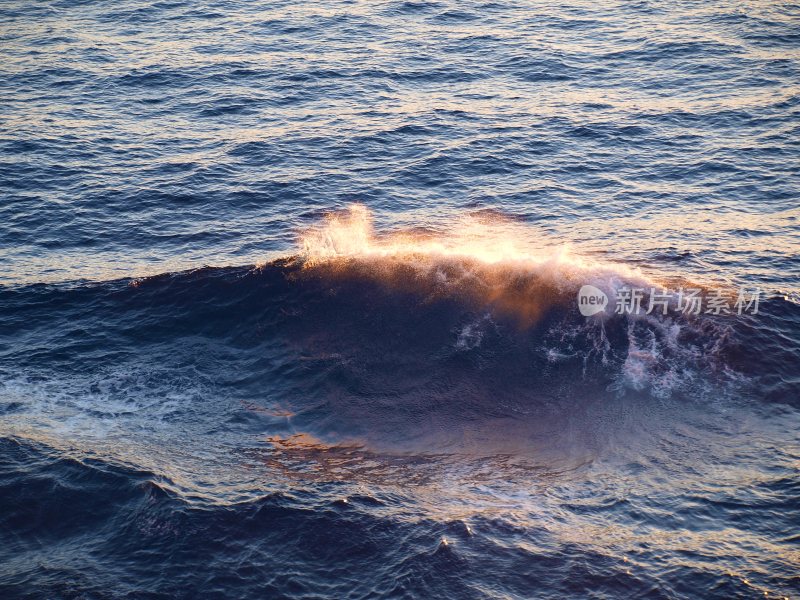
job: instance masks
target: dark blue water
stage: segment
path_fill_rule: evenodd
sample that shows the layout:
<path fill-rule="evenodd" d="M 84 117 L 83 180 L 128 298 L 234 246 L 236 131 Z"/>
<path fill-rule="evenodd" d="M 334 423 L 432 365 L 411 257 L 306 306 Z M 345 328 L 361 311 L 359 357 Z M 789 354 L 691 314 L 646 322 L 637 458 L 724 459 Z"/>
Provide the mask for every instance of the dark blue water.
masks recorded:
<path fill-rule="evenodd" d="M 800 598 L 800 242 L 800 10 L 796 4 L 696 2 L 569 3 L 387 2 L 2 2 L 0 16 L 0 598 Z M 740 288 L 761 289 L 758 313 L 581 316 L 575 296 L 584 283 L 604 289 L 694 287 L 734 299 Z"/>

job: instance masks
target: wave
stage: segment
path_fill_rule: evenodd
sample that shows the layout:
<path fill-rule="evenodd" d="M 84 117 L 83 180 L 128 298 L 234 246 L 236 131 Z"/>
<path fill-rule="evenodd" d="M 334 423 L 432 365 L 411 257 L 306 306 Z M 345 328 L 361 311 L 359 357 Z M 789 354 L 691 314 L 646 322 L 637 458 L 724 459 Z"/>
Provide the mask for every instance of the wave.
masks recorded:
<path fill-rule="evenodd" d="M 118 281 L 0 288 L 0 305 L 6 320 L 0 348 L 0 400 L 4 414 L 36 413 L 35 426 L 72 427 L 92 437 L 124 429 L 126 419 L 158 434 L 157 423 L 179 424 L 189 437 L 207 428 L 232 401 L 241 411 L 226 418 L 245 427 L 261 428 L 278 440 L 306 432 L 331 444 L 354 439 L 385 446 L 438 449 L 460 447 L 515 452 L 533 439 L 553 439 L 543 431 L 571 431 L 564 423 L 600 403 L 632 398 L 658 403 L 671 398 L 701 403 L 739 395 L 757 386 L 766 400 L 792 403 L 797 396 L 797 369 L 792 342 L 800 321 L 796 304 L 781 298 L 767 298 L 759 315 L 606 314 L 588 319 L 578 311 L 577 291 L 588 283 L 610 295 L 626 286 L 658 286 L 659 279 L 627 266 L 587 259 L 537 236 L 525 226 L 489 212 L 462 220 L 445 236 L 423 230 L 377 233 L 365 208 L 356 206 L 300 233 L 298 253 L 257 266 L 209 268 Z"/>

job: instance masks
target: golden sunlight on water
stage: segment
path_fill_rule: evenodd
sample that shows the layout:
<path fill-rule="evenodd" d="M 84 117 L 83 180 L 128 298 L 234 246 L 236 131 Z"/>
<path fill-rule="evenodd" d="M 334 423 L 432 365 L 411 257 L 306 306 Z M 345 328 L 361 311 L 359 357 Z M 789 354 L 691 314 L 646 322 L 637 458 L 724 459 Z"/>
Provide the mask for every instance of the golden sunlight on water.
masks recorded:
<path fill-rule="evenodd" d="M 517 318 L 525 327 L 536 323 L 548 308 L 567 304 L 582 285 L 591 284 L 610 291 L 625 285 L 649 286 L 642 273 L 622 265 L 594 261 L 572 253 L 568 245 L 548 243 L 547 237 L 538 235 L 536 230 L 496 214 L 466 216 L 455 221 L 446 234 L 402 230 L 378 234 L 373 230 L 371 213 L 363 205 L 351 205 L 347 211 L 329 214 L 320 225 L 310 228 L 300 235 L 299 245 L 306 269 L 327 276 L 364 277 L 380 281 L 391 288 L 417 292 L 422 297 L 457 296 L 480 307 L 488 306 Z"/>
<path fill-rule="evenodd" d="M 447 259 L 469 259 L 487 265 L 516 264 L 556 271 L 566 274 L 584 275 L 588 272 L 604 271 L 622 277 L 641 278 L 641 273 L 622 265 L 594 261 L 573 253 L 569 244 L 555 242 L 533 229 L 497 214 L 468 215 L 458 219 L 450 225 L 446 234 L 401 231 L 377 235 L 372 226 L 372 215 L 366 207 L 357 204 L 349 207 L 347 211 L 329 214 L 321 225 L 304 231 L 300 236 L 299 245 L 308 264 L 314 265 L 338 259 L 373 259 L 390 258 L 420 262 Z"/>

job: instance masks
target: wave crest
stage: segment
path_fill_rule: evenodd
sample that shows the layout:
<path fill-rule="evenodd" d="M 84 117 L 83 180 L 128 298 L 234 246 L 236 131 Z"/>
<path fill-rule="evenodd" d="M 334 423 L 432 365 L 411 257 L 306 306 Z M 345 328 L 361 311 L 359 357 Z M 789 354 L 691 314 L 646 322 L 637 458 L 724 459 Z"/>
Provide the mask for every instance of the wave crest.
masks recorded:
<path fill-rule="evenodd" d="M 596 261 L 574 254 L 567 244 L 555 244 L 534 230 L 495 213 L 465 216 L 453 224 L 446 233 L 404 230 L 378 234 L 374 228 L 372 214 L 363 205 L 351 205 L 346 211 L 327 214 L 322 223 L 302 232 L 299 239 L 300 257 L 307 269 L 323 270 L 327 273 L 367 276 L 394 286 L 401 286 L 430 294 L 454 294 L 520 317 L 527 326 L 534 323 L 548 307 L 570 301 L 581 286 L 589 283 L 611 294 L 624 285 L 649 285 L 647 278 L 639 271 L 623 265 Z"/>

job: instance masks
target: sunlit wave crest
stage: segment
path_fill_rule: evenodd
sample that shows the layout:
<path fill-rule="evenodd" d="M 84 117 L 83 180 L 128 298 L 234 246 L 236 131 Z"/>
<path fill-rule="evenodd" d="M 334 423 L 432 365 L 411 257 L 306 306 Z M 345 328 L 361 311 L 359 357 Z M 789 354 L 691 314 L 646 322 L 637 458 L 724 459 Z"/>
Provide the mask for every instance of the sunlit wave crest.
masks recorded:
<path fill-rule="evenodd" d="M 448 292 L 491 305 L 498 310 L 512 312 L 528 324 L 535 322 L 544 308 L 572 297 L 582 285 L 591 284 L 611 295 L 622 286 L 650 286 L 650 280 L 638 270 L 625 265 L 596 261 L 573 253 L 568 244 L 556 244 L 531 228 L 495 213 L 462 216 L 453 223 L 446 233 L 410 231 L 376 232 L 371 212 L 364 205 L 354 204 L 344 211 L 327 214 L 321 224 L 306 229 L 299 236 L 300 255 L 306 267 L 334 272 L 367 275 L 392 284 L 422 288 L 427 293 Z"/>

